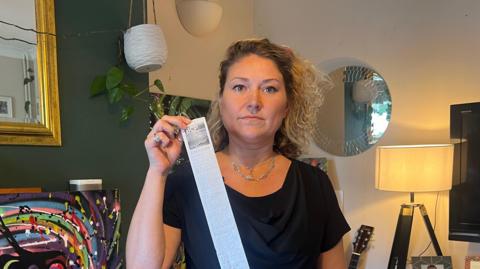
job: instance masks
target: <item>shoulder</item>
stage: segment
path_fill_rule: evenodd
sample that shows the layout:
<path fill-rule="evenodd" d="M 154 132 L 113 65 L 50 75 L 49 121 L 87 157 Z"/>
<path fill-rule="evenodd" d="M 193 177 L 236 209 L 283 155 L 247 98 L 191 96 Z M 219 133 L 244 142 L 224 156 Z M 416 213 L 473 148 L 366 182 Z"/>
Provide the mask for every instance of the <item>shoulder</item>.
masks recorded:
<path fill-rule="evenodd" d="M 330 182 L 328 175 L 322 170 L 317 167 L 303 162 L 298 160 L 292 159 L 292 167 L 296 172 L 298 174 L 303 178 L 306 180 L 310 180 L 314 182 L 319 183 L 325 184 Z"/>
<path fill-rule="evenodd" d="M 326 173 L 322 170 L 317 167 L 303 162 L 298 160 L 292 160 L 292 167 L 294 171 L 294 175 L 303 183 L 305 194 L 315 200 L 319 199 L 324 200 L 329 200 L 335 196 L 334 191 L 333 185 L 330 179 Z"/>

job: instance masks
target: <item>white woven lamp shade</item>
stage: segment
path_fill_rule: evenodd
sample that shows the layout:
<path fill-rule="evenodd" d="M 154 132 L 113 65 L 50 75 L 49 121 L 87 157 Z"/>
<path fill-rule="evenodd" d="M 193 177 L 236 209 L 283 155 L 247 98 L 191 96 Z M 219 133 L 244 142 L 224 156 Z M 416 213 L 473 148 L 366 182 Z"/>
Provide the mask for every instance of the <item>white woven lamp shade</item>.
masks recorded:
<path fill-rule="evenodd" d="M 185 30 L 191 34 L 195 36 L 203 36 L 209 33 L 214 31 L 218 26 L 222 17 L 223 9 L 218 3 L 206 0 L 178 0 L 176 6 L 178 16 L 181 23 Z"/>
<path fill-rule="evenodd" d="M 377 147 L 376 154 L 376 168 L 375 185 L 377 189 L 389 191 L 414 192 L 444 191 L 451 189 L 452 181 L 453 157 L 453 150 L 454 148 L 452 144 L 436 144 L 432 145 L 417 145 L 395 146 L 385 146 Z"/>
<path fill-rule="evenodd" d="M 127 63 L 132 69 L 140 73 L 147 73 L 161 68 L 166 62 L 168 52 L 167 49 L 167 45 L 161 27 L 155 24 L 141 24 L 128 29 L 124 34 L 124 50 Z"/>

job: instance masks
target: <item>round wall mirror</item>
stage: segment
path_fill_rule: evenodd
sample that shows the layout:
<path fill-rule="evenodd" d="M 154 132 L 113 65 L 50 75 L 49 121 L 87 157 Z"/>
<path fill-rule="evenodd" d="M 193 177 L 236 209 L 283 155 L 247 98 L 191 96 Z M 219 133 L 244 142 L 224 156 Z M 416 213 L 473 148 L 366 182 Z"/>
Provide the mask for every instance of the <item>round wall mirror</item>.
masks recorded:
<path fill-rule="evenodd" d="M 390 121 L 392 106 L 391 98 L 387 84 L 382 77 L 375 71 L 369 68 L 361 66 L 347 66 L 336 69 L 328 75 L 334 84 L 334 88 L 326 93 L 324 104 L 319 109 L 317 115 L 317 127 L 314 133 L 313 138 L 315 142 L 320 148 L 329 153 L 340 156 L 351 156 L 356 155 L 365 151 L 371 147 L 382 137 L 386 130 Z"/>

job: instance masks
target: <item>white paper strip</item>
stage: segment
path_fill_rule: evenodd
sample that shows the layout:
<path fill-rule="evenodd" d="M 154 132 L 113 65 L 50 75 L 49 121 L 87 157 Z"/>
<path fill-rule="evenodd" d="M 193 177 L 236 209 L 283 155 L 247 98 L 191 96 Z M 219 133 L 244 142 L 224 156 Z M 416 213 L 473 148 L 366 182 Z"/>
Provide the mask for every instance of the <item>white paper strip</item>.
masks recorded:
<path fill-rule="evenodd" d="M 205 118 L 193 119 L 191 123 L 182 133 L 191 165 L 210 232 L 220 265 L 222 269 L 243 269 L 249 267 L 230 204 L 228 198 L 209 133 Z"/>

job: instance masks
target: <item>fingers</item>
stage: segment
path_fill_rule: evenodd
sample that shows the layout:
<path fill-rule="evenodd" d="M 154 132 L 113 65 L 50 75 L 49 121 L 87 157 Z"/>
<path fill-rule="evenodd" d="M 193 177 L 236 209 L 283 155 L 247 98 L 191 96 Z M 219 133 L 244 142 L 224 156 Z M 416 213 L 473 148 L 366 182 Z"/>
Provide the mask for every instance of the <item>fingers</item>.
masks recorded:
<path fill-rule="evenodd" d="M 168 147 L 171 143 L 173 139 L 177 139 L 181 142 L 180 129 L 185 129 L 189 123 L 190 124 L 191 120 L 185 117 L 181 116 L 170 116 L 166 115 L 159 119 L 152 128 L 151 132 L 147 135 L 146 143 L 152 146 L 160 146 L 163 148 Z"/>
<path fill-rule="evenodd" d="M 151 132 L 156 133 L 162 132 L 166 134 L 170 139 L 176 138 L 179 134 L 180 130 L 178 129 L 184 129 L 186 128 L 188 124 L 190 124 L 191 120 L 185 117 L 181 116 L 170 116 L 166 115 L 157 121 L 153 127 Z"/>
<path fill-rule="evenodd" d="M 153 141 L 154 141 L 156 145 L 164 147 L 168 146 L 170 143 L 170 138 L 165 135 L 165 133 L 161 132 L 157 133 L 156 132 L 153 136 Z"/>

